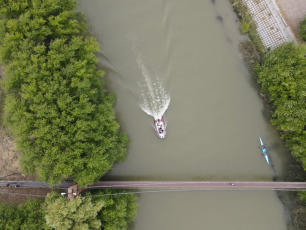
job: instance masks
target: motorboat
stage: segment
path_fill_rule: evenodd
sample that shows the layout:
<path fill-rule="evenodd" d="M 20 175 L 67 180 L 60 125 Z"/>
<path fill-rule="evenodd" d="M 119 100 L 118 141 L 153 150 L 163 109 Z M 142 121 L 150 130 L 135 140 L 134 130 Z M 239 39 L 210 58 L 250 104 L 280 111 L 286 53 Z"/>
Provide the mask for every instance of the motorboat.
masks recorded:
<path fill-rule="evenodd" d="M 157 133 L 157 135 L 161 138 L 165 138 L 166 132 L 166 127 L 162 116 L 161 118 L 155 119 L 154 120 L 155 129 Z"/>

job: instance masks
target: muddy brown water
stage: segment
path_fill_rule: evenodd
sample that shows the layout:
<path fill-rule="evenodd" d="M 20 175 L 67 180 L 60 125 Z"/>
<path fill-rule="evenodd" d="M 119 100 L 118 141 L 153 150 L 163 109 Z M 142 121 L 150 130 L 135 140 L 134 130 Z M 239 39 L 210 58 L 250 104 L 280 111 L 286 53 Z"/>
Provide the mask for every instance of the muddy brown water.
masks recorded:
<path fill-rule="evenodd" d="M 238 48 L 239 42 L 246 39 L 239 34 L 239 23 L 228 1 L 194 0 L 145 0 L 79 0 L 79 8 L 85 15 L 91 32 L 100 44 L 100 49 L 98 53 L 99 65 L 108 72 L 105 77 L 108 90 L 117 94 L 116 115 L 123 131 L 127 132 L 131 142 L 127 158 L 124 162 L 117 164 L 107 176 L 108 180 L 245 180 L 268 181 L 283 174 L 286 156 L 286 152 L 275 129 L 270 124 L 267 110 L 245 65 Z M 130 230 L 193 229 L 264 229 L 277 230 L 286 229 L 286 216 L 283 205 L 274 191 L 187 191 L 157 192 L 147 191 L 139 196 L 139 211 L 135 222 L 130 226 Z M 152 126 L 153 119 L 141 109 L 147 101 L 152 106 L 161 106 L 159 98 L 172 97 L 164 117 L 167 123 L 167 134 L 164 140 L 158 138 Z M 259 135 L 264 140 L 270 154 L 271 166 L 267 165 L 259 147 Z M 148 95 L 145 101 L 143 93 Z M 145 83 L 152 85 L 144 87 Z"/>

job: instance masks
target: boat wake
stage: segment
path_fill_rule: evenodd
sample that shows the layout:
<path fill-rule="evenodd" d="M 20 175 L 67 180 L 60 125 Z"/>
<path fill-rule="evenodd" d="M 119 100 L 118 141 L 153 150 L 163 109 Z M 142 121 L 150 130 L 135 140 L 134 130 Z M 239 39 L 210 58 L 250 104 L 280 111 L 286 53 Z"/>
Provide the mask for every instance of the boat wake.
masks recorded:
<path fill-rule="evenodd" d="M 158 76 L 150 74 L 147 68 L 143 62 L 140 55 L 137 58 L 137 63 L 142 75 L 143 79 L 139 81 L 140 93 L 140 101 L 139 105 L 142 110 L 146 113 L 151 116 L 155 119 L 161 119 L 165 112 L 168 108 L 170 103 L 170 97 L 165 88 L 162 82 Z"/>

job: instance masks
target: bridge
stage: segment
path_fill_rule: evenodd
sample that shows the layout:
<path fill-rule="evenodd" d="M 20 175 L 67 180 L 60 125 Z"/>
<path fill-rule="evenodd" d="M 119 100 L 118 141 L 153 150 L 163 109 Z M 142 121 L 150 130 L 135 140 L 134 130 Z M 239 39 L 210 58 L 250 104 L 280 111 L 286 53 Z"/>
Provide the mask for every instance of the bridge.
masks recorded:
<path fill-rule="evenodd" d="M 255 190 L 257 189 L 262 190 L 306 190 L 306 182 L 286 182 L 264 181 L 100 181 L 96 183 L 85 188 L 77 188 L 80 189 L 98 189 L 109 188 L 132 189 L 211 189 L 209 190 L 232 189 Z M 74 188 L 78 187 L 72 182 L 65 182 L 59 185 L 52 187 L 46 183 L 34 181 L 0 181 L 0 187 L 32 188 L 40 188 L 63 189 L 67 189 L 73 186 Z"/>

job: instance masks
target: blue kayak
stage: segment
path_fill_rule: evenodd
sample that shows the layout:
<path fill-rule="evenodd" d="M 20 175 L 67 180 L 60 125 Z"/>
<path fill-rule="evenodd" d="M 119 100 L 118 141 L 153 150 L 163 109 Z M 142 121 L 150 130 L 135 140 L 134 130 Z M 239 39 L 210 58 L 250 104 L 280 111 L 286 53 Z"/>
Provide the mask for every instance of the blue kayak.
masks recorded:
<path fill-rule="evenodd" d="M 269 160 L 266 149 L 262 141 L 261 137 L 259 137 L 262 151 L 265 158 L 268 164 L 269 164 Z"/>

